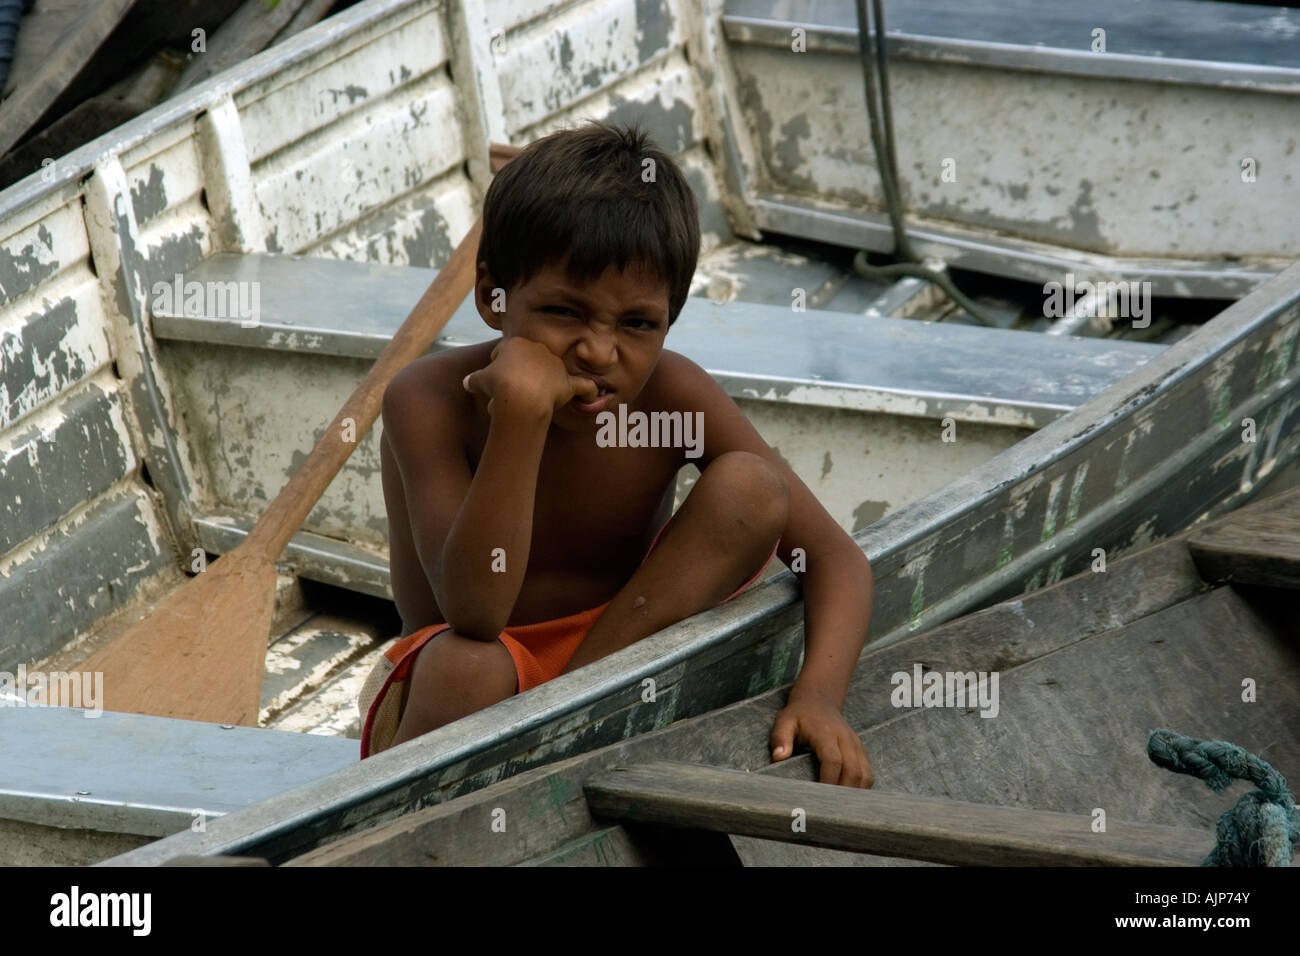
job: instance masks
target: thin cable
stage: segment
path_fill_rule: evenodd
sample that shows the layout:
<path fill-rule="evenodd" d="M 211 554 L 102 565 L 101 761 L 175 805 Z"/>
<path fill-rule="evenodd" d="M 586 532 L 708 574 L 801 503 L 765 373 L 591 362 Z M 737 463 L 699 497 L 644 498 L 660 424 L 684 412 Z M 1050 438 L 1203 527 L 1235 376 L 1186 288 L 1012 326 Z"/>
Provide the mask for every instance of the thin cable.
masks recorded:
<path fill-rule="evenodd" d="M 873 266 L 867 262 L 865 250 L 858 251 L 852 265 L 857 274 L 874 279 L 891 279 L 903 275 L 918 277 L 935 283 L 961 308 L 979 323 L 988 326 L 997 326 L 994 316 L 958 290 L 945 266 L 921 263 L 907 235 L 899 180 L 887 64 L 886 33 L 882 0 L 872 0 L 871 11 L 867 9 L 866 0 L 857 0 L 859 42 L 871 137 L 885 201 L 894 237 L 894 254 L 905 261 L 885 266 Z M 874 34 L 874 52 L 870 41 Z"/>
<path fill-rule="evenodd" d="M 897 215 L 896 242 L 899 255 L 905 259 L 916 261 L 918 257 L 912 247 L 905 226 L 896 150 L 892 112 L 892 100 L 887 67 L 886 32 L 882 0 L 873 0 L 874 25 L 873 29 L 877 51 L 876 62 L 879 73 L 879 91 L 885 149 L 885 162 L 889 170 L 893 197 L 893 205 Z"/>

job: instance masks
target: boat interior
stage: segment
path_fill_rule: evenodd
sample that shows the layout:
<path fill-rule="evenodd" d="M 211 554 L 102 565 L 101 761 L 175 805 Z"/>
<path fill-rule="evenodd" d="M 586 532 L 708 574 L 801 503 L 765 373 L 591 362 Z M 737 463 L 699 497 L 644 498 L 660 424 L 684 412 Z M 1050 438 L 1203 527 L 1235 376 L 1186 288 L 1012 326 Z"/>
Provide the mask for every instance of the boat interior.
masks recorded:
<path fill-rule="evenodd" d="M 0 193 L 0 671 L 66 672 L 144 617 L 178 585 L 242 541 L 474 221 L 489 179 L 488 144 L 521 144 L 588 118 L 640 123 L 685 170 L 699 201 L 704 247 L 691 297 L 667 343 L 706 368 L 876 563 L 882 590 L 873 648 L 1079 570 L 1090 550 L 1083 538 L 1052 554 L 1050 527 L 1102 527 L 1118 483 L 1136 488 L 1104 542 L 1123 554 L 1293 478 L 1300 409 L 1283 399 L 1294 380 L 1296 276 L 1282 272 L 1299 249 L 1275 179 L 1232 199 L 1184 197 L 1182 209 L 1164 209 L 1203 169 L 1247 149 L 1268 168 L 1291 169 L 1274 134 L 1300 87 L 1300 57 L 1253 13 L 1243 20 L 1241 63 L 1224 63 L 1214 42 L 1223 4 L 1166 0 L 1188 15 L 1172 20 L 1114 2 L 1113 58 L 1102 71 L 1071 17 L 1031 18 L 1027 0 L 1000 5 L 996 18 L 959 16 L 960 0 L 890 5 L 889 42 L 909 231 L 992 318 L 989 328 L 921 278 L 871 279 L 854 266 L 858 250 L 884 263 L 892 241 L 867 127 L 855 26 L 835 4 L 744 1 L 647 3 L 511 1 L 490 21 L 462 2 L 367 0 L 183 93 Z M 24 775 L 0 778 L 0 862 L 98 859 L 177 831 L 202 834 L 207 823 L 356 764 L 359 684 L 398 628 L 389 586 L 377 427 L 368 433 L 282 556 L 259 730 L 112 713 L 9 707 L 0 721 L 0 747 L 29 755 Z M 1112 195 L 1130 168 L 1163 163 L 1160 143 L 1141 145 L 1121 164 L 1098 149 L 1063 167 L 1062 121 L 1045 118 L 1079 94 L 1108 105 L 1100 122 L 1122 128 L 1142 109 L 1161 110 L 1171 138 L 1186 132 L 1178 96 L 1203 91 L 1205 115 L 1224 126 L 1171 182 L 1143 175 L 1144 230 L 1185 237 L 1181 247 L 1157 247 L 1128 228 L 1134 210 Z M 783 634 L 785 651 L 755 650 L 718 691 L 671 713 L 680 718 L 788 683 L 798 665 L 792 586 L 782 578 L 756 598 L 752 616 L 690 630 L 720 653 Z M 1152 283 L 1156 308 L 1149 327 L 1099 322 L 1051 335 L 1041 287 L 1069 271 Z M 1168 392 L 1167 399 L 1260 418 L 1264 450 L 1225 446 L 1223 437 L 1173 429 L 1145 447 L 1132 436 L 1151 425 L 1130 399 Z M 166 292 L 191 283 L 259 290 L 257 318 Z M 926 191 L 920 157 L 946 158 L 959 141 L 980 146 L 957 156 L 961 199 Z M 471 345 L 492 335 L 468 301 L 451 318 L 434 349 Z M 1187 461 L 1204 469 L 1185 505 L 1149 504 Z M 1077 436 L 1102 426 L 1115 429 L 1090 485 Z M 1214 238 L 1191 231 L 1224 201 L 1234 214 Z M 999 109 L 962 117 L 962 89 Z M 807 52 L 791 52 L 791 23 L 804 25 Z M 678 502 L 694 481 L 690 467 L 679 476 Z"/>

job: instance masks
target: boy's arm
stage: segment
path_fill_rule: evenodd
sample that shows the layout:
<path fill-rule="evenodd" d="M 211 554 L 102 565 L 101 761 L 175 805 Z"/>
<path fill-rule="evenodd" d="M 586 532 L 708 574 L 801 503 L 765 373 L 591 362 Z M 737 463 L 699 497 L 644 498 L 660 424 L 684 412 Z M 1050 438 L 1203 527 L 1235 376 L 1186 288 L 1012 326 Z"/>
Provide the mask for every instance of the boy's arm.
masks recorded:
<path fill-rule="evenodd" d="M 414 544 L 436 602 L 448 624 L 461 636 L 484 641 L 495 640 L 508 621 L 521 590 L 530 554 L 536 484 L 543 450 L 554 410 L 577 395 L 591 401 L 598 387 L 588 379 L 569 375 L 563 362 L 543 345 L 519 336 L 501 340 L 490 354 L 488 365 L 467 375 L 459 385 L 435 385 L 422 364 L 415 363 L 394 377 L 383 399 L 384 426 L 401 474 Z M 465 457 L 461 420 L 467 413 L 464 398 L 448 389 L 458 388 L 488 397 L 489 431 L 477 469 L 471 474 Z"/>
<path fill-rule="evenodd" d="M 495 408 L 483 454 L 474 474 L 465 457 L 458 416 L 461 396 L 449 397 L 416 368 L 407 368 L 390 382 L 383 399 L 383 426 L 401 475 L 414 546 L 436 602 L 447 623 L 461 636 L 493 641 L 507 622 L 521 588 L 529 554 L 537 473 L 550 419 L 549 409 L 539 411 L 529 403 L 503 402 Z M 493 559 L 495 548 L 504 561 Z"/>
<path fill-rule="evenodd" d="M 808 743 L 819 757 L 822 781 L 869 787 L 873 778 L 861 741 L 841 716 L 842 707 L 857 659 L 865 642 L 874 596 L 871 568 L 866 555 L 752 425 L 736 405 L 703 369 L 681 356 L 666 352 L 660 367 L 672 377 L 667 384 L 675 396 L 681 396 L 681 407 L 704 411 L 704 446 L 699 467 L 703 470 L 711 460 L 729 451 L 743 450 L 764 457 L 782 472 L 789 490 L 789 517 L 777 552 L 788 567 L 795 565 L 795 549 L 801 549 L 801 578 L 805 607 L 805 660 L 789 696 L 786 708 L 779 714 L 772 735 L 773 758 L 779 760 L 790 757 L 796 740 Z"/>

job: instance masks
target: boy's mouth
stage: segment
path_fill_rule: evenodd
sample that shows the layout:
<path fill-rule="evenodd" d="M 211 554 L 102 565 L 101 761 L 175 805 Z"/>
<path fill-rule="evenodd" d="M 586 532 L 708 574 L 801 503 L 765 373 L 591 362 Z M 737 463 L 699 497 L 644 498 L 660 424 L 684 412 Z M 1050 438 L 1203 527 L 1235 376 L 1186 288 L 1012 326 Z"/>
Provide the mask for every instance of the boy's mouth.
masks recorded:
<path fill-rule="evenodd" d="M 570 405 L 576 410 L 583 414 L 594 415 L 605 409 L 614 395 L 613 389 L 597 382 L 598 394 L 592 402 L 585 402 L 576 396 L 571 400 Z"/>

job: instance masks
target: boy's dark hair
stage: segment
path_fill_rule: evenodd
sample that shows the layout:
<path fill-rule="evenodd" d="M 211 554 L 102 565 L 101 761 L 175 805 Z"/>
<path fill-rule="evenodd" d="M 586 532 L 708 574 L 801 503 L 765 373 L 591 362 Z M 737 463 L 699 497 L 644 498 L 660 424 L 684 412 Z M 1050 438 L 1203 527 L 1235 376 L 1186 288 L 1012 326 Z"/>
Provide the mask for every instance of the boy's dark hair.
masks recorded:
<path fill-rule="evenodd" d="M 508 291 L 549 265 L 559 264 L 568 254 L 567 273 L 576 281 L 592 281 L 612 265 L 620 271 L 635 261 L 647 263 L 667 283 L 670 326 L 685 303 L 698 258 L 700 241 L 696 198 L 677 165 L 636 124 L 620 127 L 593 120 L 581 128 L 558 131 L 529 144 L 493 178 L 485 198 L 483 229 L 476 261 L 484 263 L 493 281 Z"/>

